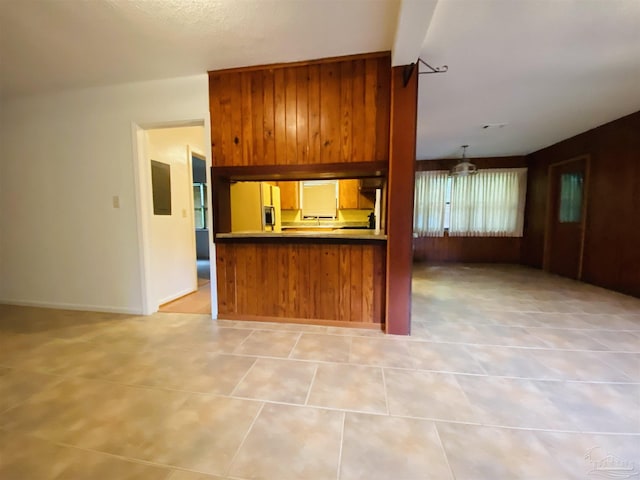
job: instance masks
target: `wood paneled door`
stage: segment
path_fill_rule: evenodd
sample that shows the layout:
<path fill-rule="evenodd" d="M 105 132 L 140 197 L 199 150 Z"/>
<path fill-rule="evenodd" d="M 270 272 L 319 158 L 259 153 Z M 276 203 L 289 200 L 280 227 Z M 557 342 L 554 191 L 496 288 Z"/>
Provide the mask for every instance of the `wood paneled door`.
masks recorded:
<path fill-rule="evenodd" d="M 575 279 L 580 279 L 582 275 L 582 266 L 587 208 L 587 195 L 589 159 L 586 155 L 563 162 L 552 164 L 549 168 L 549 193 L 547 225 L 545 244 L 544 267 L 548 272 Z"/>

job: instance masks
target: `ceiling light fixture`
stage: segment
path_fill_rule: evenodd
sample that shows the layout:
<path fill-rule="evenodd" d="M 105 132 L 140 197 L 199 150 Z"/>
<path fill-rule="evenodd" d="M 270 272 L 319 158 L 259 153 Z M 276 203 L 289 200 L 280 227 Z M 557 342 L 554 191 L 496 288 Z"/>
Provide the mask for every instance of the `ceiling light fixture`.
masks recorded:
<path fill-rule="evenodd" d="M 466 150 L 468 147 L 468 145 L 462 145 L 463 150 L 462 157 L 455 166 L 451 169 L 450 174 L 452 176 L 467 176 L 472 175 L 477 173 L 477 167 L 472 163 L 466 159 Z"/>

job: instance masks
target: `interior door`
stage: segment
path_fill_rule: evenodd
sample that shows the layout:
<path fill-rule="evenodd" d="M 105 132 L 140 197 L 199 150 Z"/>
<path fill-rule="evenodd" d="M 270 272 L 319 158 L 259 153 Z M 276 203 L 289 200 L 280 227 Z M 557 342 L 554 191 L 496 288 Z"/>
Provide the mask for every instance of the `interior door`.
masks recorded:
<path fill-rule="evenodd" d="M 549 167 L 550 203 L 547 234 L 545 245 L 545 269 L 556 274 L 575 279 L 580 279 L 582 274 L 582 264 L 586 211 L 586 189 L 588 177 L 588 157 L 582 157 L 550 166 Z"/>

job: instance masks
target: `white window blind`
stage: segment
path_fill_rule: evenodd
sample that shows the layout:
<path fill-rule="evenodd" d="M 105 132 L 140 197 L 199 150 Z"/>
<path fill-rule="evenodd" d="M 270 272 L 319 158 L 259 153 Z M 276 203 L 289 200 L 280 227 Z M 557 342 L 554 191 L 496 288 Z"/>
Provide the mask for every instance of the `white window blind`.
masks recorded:
<path fill-rule="evenodd" d="M 445 197 L 447 190 L 448 172 L 444 171 L 418 171 L 416 175 L 414 198 L 414 233 L 420 236 L 444 236 L 444 223 Z"/>
<path fill-rule="evenodd" d="M 476 175 L 464 177 L 453 177 L 451 192 L 451 212 L 449 230 L 449 236 L 522 236 L 524 219 L 524 206 L 526 191 L 526 168 L 518 169 L 496 169 L 480 170 Z"/>

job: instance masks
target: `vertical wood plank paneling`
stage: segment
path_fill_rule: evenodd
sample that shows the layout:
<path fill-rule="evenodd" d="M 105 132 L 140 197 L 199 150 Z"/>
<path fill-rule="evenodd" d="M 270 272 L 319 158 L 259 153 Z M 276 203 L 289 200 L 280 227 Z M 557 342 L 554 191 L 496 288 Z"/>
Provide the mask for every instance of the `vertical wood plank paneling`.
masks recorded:
<path fill-rule="evenodd" d="M 305 66 L 296 68 L 296 84 L 297 92 L 296 107 L 297 129 L 296 133 L 297 137 L 297 158 L 296 163 L 301 164 L 308 164 L 308 159 L 309 145 L 308 96 L 309 86 L 308 67 Z"/>
<path fill-rule="evenodd" d="M 320 69 L 319 65 L 310 65 L 308 68 L 308 119 L 309 151 L 307 159 L 309 163 L 321 163 L 321 130 L 320 132 L 321 116 L 320 89 Z"/>
<path fill-rule="evenodd" d="M 288 264 L 287 266 L 286 275 L 281 275 L 287 282 L 287 300 L 284 313 L 287 317 L 296 318 L 300 316 L 297 307 L 301 297 L 299 293 L 300 285 L 300 277 L 299 254 L 298 249 L 296 245 L 289 245 L 282 248 L 282 254 L 286 256 Z"/>
<path fill-rule="evenodd" d="M 212 165 L 217 166 L 221 166 L 221 162 L 224 157 L 221 155 L 222 115 L 220 101 L 221 90 L 220 81 L 220 75 L 211 75 L 209 78 L 209 106 L 211 125 L 212 159 Z"/>
<path fill-rule="evenodd" d="M 373 296 L 374 305 L 372 322 L 380 322 L 382 321 L 385 304 L 385 279 L 386 257 L 386 252 L 383 246 L 377 246 L 372 246 L 374 253 L 374 260 L 373 267 L 374 273 Z"/>
<path fill-rule="evenodd" d="M 378 59 L 377 78 L 376 111 L 376 142 L 375 161 L 383 161 L 388 159 L 389 151 L 390 106 L 390 76 L 391 70 L 390 59 L 387 57 Z"/>
<path fill-rule="evenodd" d="M 298 163 L 297 160 L 297 78 L 295 69 L 290 68 L 285 70 L 285 103 L 286 141 L 286 164 L 292 165 Z"/>
<path fill-rule="evenodd" d="M 248 294 L 246 294 L 246 299 L 244 303 L 244 310 L 239 313 L 257 314 L 259 313 L 257 300 L 258 296 L 255 293 L 258 286 L 256 277 L 257 273 L 257 267 L 256 256 L 257 250 L 260 246 L 249 244 L 247 245 L 240 245 L 238 251 L 244 258 L 244 269 L 242 270 L 238 269 L 238 272 L 243 271 L 246 278 L 246 287 Z"/>
<path fill-rule="evenodd" d="M 231 91 L 230 84 L 231 80 L 230 75 L 222 75 L 220 79 L 220 93 L 219 100 L 220 104 L 219 109 L 220 117 L 219 121 L 221 126 L 220 144 L 221 156 L 221 165 L 232 165 L 231 136 Z"/>
<path fill-rule="evenodd" d="M 320 65 L 320 70 L 321 82 L 320 87 L 321 107 L 321 122 L 320 126 L 321 134 L 321 163 L 338 163 L 340 155 L 340 73 L 338 64 L 327 63 Z"/>
<path fill-rule="evenodd" d="M 352 135 L 352 120 L 353 98 L 353 62 L 349 61 L 345 61 L 340 63 L 341 71 L 340 98 L 341 118 L 341 143 L 340 162 L 352 162 L 352 147 L 351 143 Z"/>
<path fill-rule="evenodd" d="M 352 156 L 351 161 L 356 162 L 361 162 L 365 160 L 365 145 L 366 141 L 365 128 L 365 65 L 364 60 L 354 60 L 353 65 L 352 98 L 352 133 L 351 144 Z"/>
<path fill-rule="evenodd" d="M 281 317 L 288 317 L 292 316 L 290 310 L 291 303 L 290 296 L 290 287 L 292 286 L 290 282 L 291 270 L 289 259 L 290 250 L 287 245 L 276 245 L 276 255 L 277 267 L 274 269 L 277 276 L 276 282 L 277 290 L 276 316 Z M 289 275 L 282 275 L 282 272 L 289 272 Z"/>
<path fill-rule="evenodd" d="M 250 279 L 247 274 L 248 268 L 246 263 L 247 259 L 246 251 L 250 246 L 241 245 L 240 248 L 234 249 L 235 259 L 235 268 L 237 275 L 235 288 L 236 292 L 235 295 L 236 307 L 238 311 L 248 311 L 249 305 L 247 293 L 250 288 Z"/>
<path fill-rule="evenodd" d="M 217 284 L 218 306 L 219 313 L 230 313 L 228 306 L 228 299 L 226 276 L 226 245 L 218 245 L 216 248 L 216 278 Z"/>
<path fill-rule="evenodd" d="M 297 308 L 299 318 L 312 318 L 312 315 L 315 310 L 314 292 L 311 277 L 311 269 L 313 268 L 311 262 L 312 258 L 310 245 L 295 245 L 291 248 L 297 248 L 298 254 L 299 301 Z"/>
<path fill-rule="evenodd" d="M 261 72 L 263 85 L 263 148 L 264 156 L 263 160 L 257 159 L 256 165 L 264 164 L 267 165 L 272 165 L 276 163 L 275 123 L 274 83 L 274 74 L 273 70 L 265 70 Z"/>
<path fill-rule="evenodd" d="M 319 304 L 316 304 L 318 317 L 324 319 L 339 319 L 339 306 L 337 301 L 340 297 L 339 280 L 340 265 L 339 258 L 339 246 L 335 245 L 322 245 L 320 249 L 321 254 L 320 277 Z"/>
<path fill-rule="evenodd" d="M 231 312 L 238 312 L 237 293 L 237 275 L 236 258 L 237 260 L 236 252 L 227 250 L 227 254 L 226 271 L 225 278 L 227 286 L 226 287 L 228 310 Z"/>
<path fill-rule="evenodd" d="M 243 145 L 241 140 L 243 131 L 242 118 L 242 74 L 238 73 L 230 74 L 230 93 L 231 103 L 230 101 L 231 128 L 230 145 L 231 151 L 232 165 L 243 165 L 243 160 L 242 149 Z"/>
<path fill-rule="evenodd" d="M 211 72 L 209 77 L 212 144 L 215 165 L 270 165 L 384 161 L 388 159 L 390 127 L 390 56 L 340 60 L 306 65 L 266 67 L 262 70 L 219 72 Z"/>
<path fill-rule="evenodd" d="M 312 248 L 310 245 L 308 249 L 309 262 L 310 300 L 309 305 L 310 311 L 306 315 L 311 315 L 311 312 L 315 312 L 318 318 L 324 318 L 322 315 L 322 291 L 324 286 L 323 284 L 322 269 L 323 253 L 322 248 Z"/>
<path fill-rule="evenodd" d="M 287 147 L 286 122 L 286 117 L 285 113 L 286 109 L 285 82 L 285 73 L 283 69 L 276 69 L 274 72 L 274 112 L 275 134 L 275 156 L 276 164 L 286 164 L 287 156 L 286 152 Z"/>
<path fill-rule="evenodd" d="M 217 250 L 219 312 L 281 318 L 285 317 L 339 321 L 349 323 L 382 323 L 384 313 L 385 263 L 385 245 L 327 244 L 219 244 Z"/>
<path fill-rule="evenodd" d="M 364 91 L 365 102 L 364 143 L 364 161 L 374 161 L 376 148 L 376 114 L 377 90 L 378 75 L 377 71 L 378 63 L 376 59 L 365 59 L 365 79 L 364 83 L 365 93 Z"/>
<path fill-rule="evenodd" d="M 338 319 L 342 321 L 350 321 L 351 317 L 351 262 L 350 253 L 352 249 L 349 245 L 341 245 L 339 248 L 339 300 L 338 304 L 339 306 Z"/>
<path fill-rule="evenodd" d="M 358 245 L 350 246 L 350 255 L 351 271 L 350 280 L 351 302 L 351 312 L 350 321 L 355 322 L 364 322 L 362 305 L 363 301 L 363 256 L 362 254 L 364 246 Z"/>
<path fill-rule="evenodd" d="M 240 139 L 241 143 L 242 165 L 250 165 L 254 163 L 254 150 L 253 137 L 254 139 L 253 125 L 254 121 L 252 107 L 252 100 L 253 96 L 252 87 L 252 72 L 244 72 L 240 74 L 241 88 L 241 96 L 240 100 L 241 106 L 241 132 Z"/>
<path fill-rule="evenodd" d="M 372 322 L 374 317 L 374 300 L 373 296 L 374 290 L 374 247 L 368 245 L 363 246 L 362 255 L 362 321 L 367 322 Z"/>
<path fill-rule="evenodd" d="M 265 156 L 264 151 L 264 102 L 263 79 L 262 72 L 248 72 L 249 77 L 251 101 L 251 122 L 249 132 L 250 137 L 246 143 L 250 144 L 249 164 L 254 165 L 264 163 L 263 161 Z"/>

